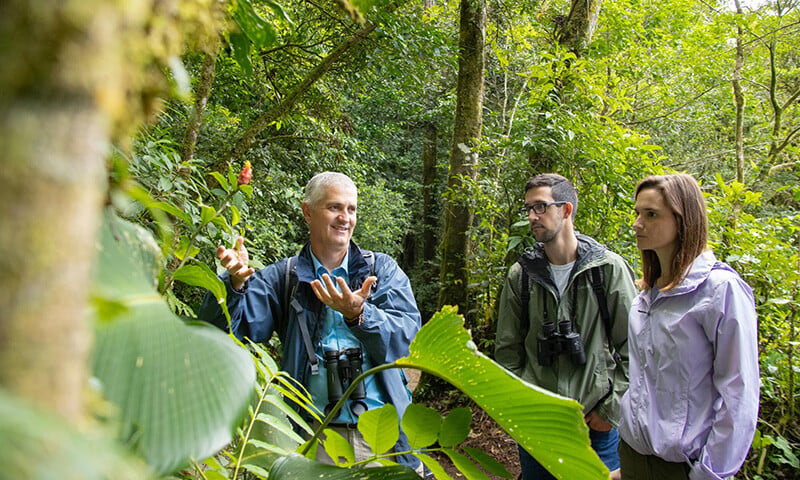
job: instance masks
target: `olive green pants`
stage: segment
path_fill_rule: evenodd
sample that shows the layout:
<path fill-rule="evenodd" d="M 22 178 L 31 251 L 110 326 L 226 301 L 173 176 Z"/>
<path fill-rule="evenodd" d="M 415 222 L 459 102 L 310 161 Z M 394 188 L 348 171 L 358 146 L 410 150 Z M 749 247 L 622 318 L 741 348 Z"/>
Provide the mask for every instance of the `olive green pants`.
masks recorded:
<path fill-rule="evenodd" d="M 690 465 L 686 463 L 675 463 L 666 461 L 654 455 L 643 455 L 635 451 L 620 438 L 619 446 L 619 450 L 621 469 L 621 480 L 688 480 Z"/>

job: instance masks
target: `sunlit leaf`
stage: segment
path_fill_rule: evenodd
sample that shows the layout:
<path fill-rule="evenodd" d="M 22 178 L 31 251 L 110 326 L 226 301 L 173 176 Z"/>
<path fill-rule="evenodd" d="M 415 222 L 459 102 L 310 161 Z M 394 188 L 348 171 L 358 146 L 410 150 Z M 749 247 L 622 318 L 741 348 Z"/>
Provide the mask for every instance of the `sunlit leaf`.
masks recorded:
<path fill-rule="evenodd" d="M 430 456 L 424 454 L 416 455 L 422 462 L 431 472 L 434 476 L 436 480 L 453 480 L 452 478 L 441 465 L 437 460 Z"/>
<path fill-rule="evenodd" d="M 463 325 L 463 320 L 452 307 L 446 307 L 423 326 L 412 343 L 409 356 L 395 362 L 399 367 L 416 368 L 443 378 L 465 393 L 490 415 L 497 423 L 559 479 L 607 480 L 609 472 L 591 448 L 586 424 L 583 419 L 582 407 L 578 402 L 551 393 L 524 382 L 478 351 Z"/>
<path fill-rule="evenodd" d="M 488 476 L 482 471 L 467 457 L 451 449 L 444 449 L 443 451 L 453 463 L 456 468 L 463 473 L 466 478 L 470 480 L 489 480 Z"/>
<path fill-rule="evenodd" d="M 349 465 L 355 462 L 355 455 L 353 447 L 348 441 L 337 432 L 331 429 L 325 429 L 324 432 L 325 439 L 323 443 L 325 451 L 334 462 L 338 465 Z"/>
<path fill-rule="evenodd" d="M 399 422 L 396 408 L 390 404 L 386 404 L 379 408 L 366 411 L 358 419 L 357 427 L 364 439 L 372 448 L 373 452 L 377 454 L 385 453 L 393 448 L 399 437 Z"/>
<path fill-rule="evenodd" d="M 504 465 L 483 451 L 473 447 L 463 446 L 463 450 L 467 452 L 472 458 L 480 464 L 480 466 L 490 474 L 504 478 L 513 478 L 513 475 L 506 469 Z"/>

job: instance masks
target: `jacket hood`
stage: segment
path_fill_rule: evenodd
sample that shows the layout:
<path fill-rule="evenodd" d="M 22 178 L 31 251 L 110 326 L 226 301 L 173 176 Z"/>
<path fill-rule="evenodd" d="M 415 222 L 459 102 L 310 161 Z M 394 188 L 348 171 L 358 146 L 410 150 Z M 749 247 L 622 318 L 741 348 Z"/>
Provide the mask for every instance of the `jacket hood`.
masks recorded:
<path fill-rule="evenodd" d="M 576 232 L 576 237 L 578 241 L 576 261 L 573 272 L 579 271 L 589 264 L 604 257 L 606 251 L 606 247 L 590 237 Z M 540 271 L 548 266 L 549 261 L 545 253 L 543 243 L 537 242 L 534 246 L 526 250 L 520 259 L 520 262 L 525 264 L 526 269 L 531 272 Z"/>
<path fill-rule="evenodd" d="M 718 261 L 714 253 L 710 251 L 705 251 L 698 256 L 688 268 L 683 280 L 673 289 L 663 292 L 664 296 L 680 295 L 689 293 L 695 290 L 704 282 L 705 282 L 711 273 L 712 269 L 721 268 L 726 270 L 733 271 L 730 267 L 723 263 Z"/>

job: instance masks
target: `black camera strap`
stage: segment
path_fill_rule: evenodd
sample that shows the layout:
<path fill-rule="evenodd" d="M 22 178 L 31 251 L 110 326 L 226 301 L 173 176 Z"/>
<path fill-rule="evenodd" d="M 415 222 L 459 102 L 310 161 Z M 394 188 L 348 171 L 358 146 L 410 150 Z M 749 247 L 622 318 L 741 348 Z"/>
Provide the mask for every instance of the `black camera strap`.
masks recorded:
<path fill-rule="evenodd" d="M 601 265 L 590 268 L 590 273 L 592 288 L 597 298 L 599 311 L 608 342 L 609 349 L 615 362 L 618 363 L 622 360 L 619 353 L 615 350 L 611 334 L 611 320 L 604 288 L 602 274 Z M 521 289 L 520 294 L 521 308 L 520 331 L 523 339 L 527 337 L 530 327 L 530 315 L 528 311 L 530 299 L 530 276 L 523 262 L 519 262 L 522 268 L 521 277 Z M 573 313 L 577 305 L 577 289 L 573 286 Z M 547 313 L 547 307 L 543 313 L 546 321 Z"/>

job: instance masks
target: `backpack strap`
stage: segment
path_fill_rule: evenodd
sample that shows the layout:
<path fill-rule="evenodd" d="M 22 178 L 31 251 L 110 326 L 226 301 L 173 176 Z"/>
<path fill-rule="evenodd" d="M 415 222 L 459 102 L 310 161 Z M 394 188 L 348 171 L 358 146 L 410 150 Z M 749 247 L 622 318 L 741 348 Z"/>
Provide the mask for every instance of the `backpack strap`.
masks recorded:
<path fill-rule="evenodd" d="M 615 363 L 620 363 L 621 359 L 620 354 L 616 350 L 612 341 L 612 331 L 610 315 L 604 288 L 601 266 L 598 265 L 590 269 L 591 280 L 592 288 L 597 298 L 598 306 L 608 342 L 608 346 Z"/>
<path fill-rule="evenodd" d="M 362 255 L 364 259 L 367 263 L 369 268 L 369 272 L 368 276 L 375 276 L 375 256 L 373 252 L 369 251 L 362 251 Z M 377 280 L 372 286 L 373 291 L 377 285 Z"/>
<path fill-rule="evenodd" d="M 527 336 L 530 326 L 530 321 L 528 309 L 530 298 L 529 279 L 529 275 L 522 261 L 518 261 L 521 267 L 521 275 L 520 279 L 521 283 L 520 295 L 521 307 L 520 332 L 523 339 L 527 338 Z"/>
<path fill-rule="evenodd" d="M 311 369 L 311 375 L 319 375 L 319 362 L 314 351 L 313 343 L 309 331 L 306 312 L 295 297 L 296 290 L 299 282 L 296 271 L 298 256 L 288 257 L 284 277 L 284 294 L 282 306 L 285 312 L 285 324 L 288 324 L 290 308 L 295 311 L 296 316 L 303 340 L 304 345 Z"/>
<path fill-rule="evenodd" d="M 298 256 L 294 256 L 287 259 L 284 280 L 284 294 L 282 306 L 288 306 L 290 301 L 294 296 L 298 281 L 296 270 Z M 287 311 L 287 319 L 288 317 L 288 309 Z"/>

